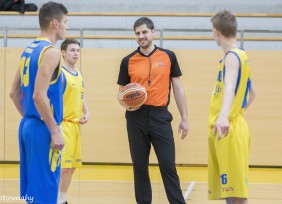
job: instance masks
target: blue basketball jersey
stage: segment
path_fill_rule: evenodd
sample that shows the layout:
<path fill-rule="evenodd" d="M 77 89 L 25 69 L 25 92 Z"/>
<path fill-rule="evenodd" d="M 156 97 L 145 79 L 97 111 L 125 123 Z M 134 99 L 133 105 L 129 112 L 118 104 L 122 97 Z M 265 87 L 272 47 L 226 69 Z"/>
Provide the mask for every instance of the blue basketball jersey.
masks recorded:
<path fill-rule="evenodd" d="M 36 76 L 43 52 L 47 49 L 53 46 L 47 39 L 43 38 L 38 38 L 25 49 L 21 57 L 20 65 L 21 85 L 21 99 L 22 109 L 25 117 L 34 117 L 40 119 L 42 119 L 38 111 L 37 110 L 33 100 L 33 95 Z M 61 123 L 63 116 L 63 84 L 62 82 L 63 78 L 61 72 L 61 67 L 59 63 L 58 66 L 53 74 L 47 94 L 50 101 L 50 106 L 53 111 L 54 116 L 55 120 L 58 125 Z"/>

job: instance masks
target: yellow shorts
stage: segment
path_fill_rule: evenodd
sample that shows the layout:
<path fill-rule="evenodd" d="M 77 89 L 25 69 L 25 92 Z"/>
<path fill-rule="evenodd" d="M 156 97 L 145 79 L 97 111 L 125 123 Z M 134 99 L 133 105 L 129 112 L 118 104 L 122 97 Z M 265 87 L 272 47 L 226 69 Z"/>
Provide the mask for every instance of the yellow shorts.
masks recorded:
<path fill-rule="evenodd" d="M 80 124 L 78 123 L 68 122 L 63 120 L 60 126 L 60 129 L 62 133 L 65 143 L 64 147 L 62 151 L 62 157 L 61 168 L 73 168 L 80 167 L 82 166 L 81 151 L 81 145 L 80 128 Z"/>
<path fill-rule="evenodd" d="M 248 173 L 249 163 L 250 141 L 250 134 L 248 126 L 246 121 L 241 114 L 231 121 L 229 134 L 225 137 L 218 141 L 218 135 L 213 136 L 213 128 L 209 128 L 208 147 L 209 145 L 208 156 L 208 200 L 215 200 L 227 198 L 229 197 L 246 198 L 248 197 Z"/>

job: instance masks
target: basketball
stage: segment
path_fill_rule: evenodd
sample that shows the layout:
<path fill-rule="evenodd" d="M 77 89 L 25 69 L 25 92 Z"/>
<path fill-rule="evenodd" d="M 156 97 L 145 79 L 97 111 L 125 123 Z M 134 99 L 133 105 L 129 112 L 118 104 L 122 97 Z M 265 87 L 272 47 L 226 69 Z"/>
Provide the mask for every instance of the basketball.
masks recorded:
<path fill-rule="evenodd" d="M 121 94 L 121 101 L 125 107 L 133 108 L 137 108 L 143 105 L 147 98 L 147 93 L 145 87 L 138 83 L 130 83 L 125 86 L 124 87 Z"/>

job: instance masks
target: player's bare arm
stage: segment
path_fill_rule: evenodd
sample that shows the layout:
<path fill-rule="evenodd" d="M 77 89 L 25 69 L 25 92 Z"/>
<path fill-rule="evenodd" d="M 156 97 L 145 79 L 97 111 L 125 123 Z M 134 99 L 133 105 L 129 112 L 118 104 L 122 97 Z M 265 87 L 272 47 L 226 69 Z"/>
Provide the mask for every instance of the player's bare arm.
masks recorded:
<path fill-rule="evenodd" d="M 227 136 L 229 132 L 229 126 L 230 126 L 228 118 L 229 116 L 230 110 L 232 106 L 235 94 L 236 85 L 237 81 L 239 65 L 239 62 L 236 56 L 232 53 L 228 53 L 226 57 L 225 58 L 225 67 L 224 86 L 224 90 L 223 101 L 221 110 L 214 127 L 214 134 L 215 136 L 217 132 L 219 141 L 223 136 Z"/>
<path fill-rule="evenodd" d="M 20 73 L 19 69 L 18 69 L 14 78 L 11 90 L 10 91 L 10 96 L 18 111 L 21 115 L 22 117 L 23 115 L 22 108 L 20 100 L 21 92 L 21 82 Z"/>
<path fill-rule="evenodd" d="M 80 120 L 81 121 L 79 121 L 81 125 L 82 123 L 82 125 L 87 123 L 89 119 L 90 115 L 90 114 L 86 101 L 84 97 L 83 101 L 82 112 L 83 110 L 83 115 Z"/>
<path fill-rule="evenodd" d="M 51 134 L 51 148 L 58 150 L 62 150 L 64 143 L 62 136 L 53 116 L 52 110 L 51 110 L 47 93 L 53 73 L 59 64 L 60 60 L 60 52 L 58 49 L 51 47 L 46 50 L 43 54 L 38 70 L 35 82 L 35 85 L 33 97 L 35 105 L 38 111 L 46 124 L 50 130 Z"/>
<path fill-rule="evenodd" d="M 247 105 L 246 106 L 246 110 L 248 108 L 253 101 L 255 99 L 256 95 L 255 89 L 253 83 L 252 83 L 250 87 L 249 99 Z"/>
<path fill-rule="evenodd" d="M 182 130 L 182 137 L 180 138 L 184 139 L 187 136 L 189 128 L 188 119 L 187 106 L 185 93 L 181 82 L 180 77 L 173 77 L 171 78 L 172 82 L 173 90 L 176 103 L 179 111 L 181 115 L 181 119 L 178 130 L 179 135 L 180 134 Z"/>

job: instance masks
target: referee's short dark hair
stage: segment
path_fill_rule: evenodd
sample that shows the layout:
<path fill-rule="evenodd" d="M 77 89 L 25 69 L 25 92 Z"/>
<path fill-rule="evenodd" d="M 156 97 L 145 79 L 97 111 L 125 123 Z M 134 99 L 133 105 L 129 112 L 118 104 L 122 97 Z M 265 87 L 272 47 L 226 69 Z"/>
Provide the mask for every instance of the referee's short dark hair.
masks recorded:
<path fill-rule="evenodd" d="M 138 27 L 142 25 L 146 24 L 147 28 L 151 29 L 152 31 L 154 28 L 154 24 L 152 20 L 147 17 L 142 17 L 137 20 L 136 21 L 134 24 L 134 25 L 133 27 L 135 32 L 136 27 Z"/>

